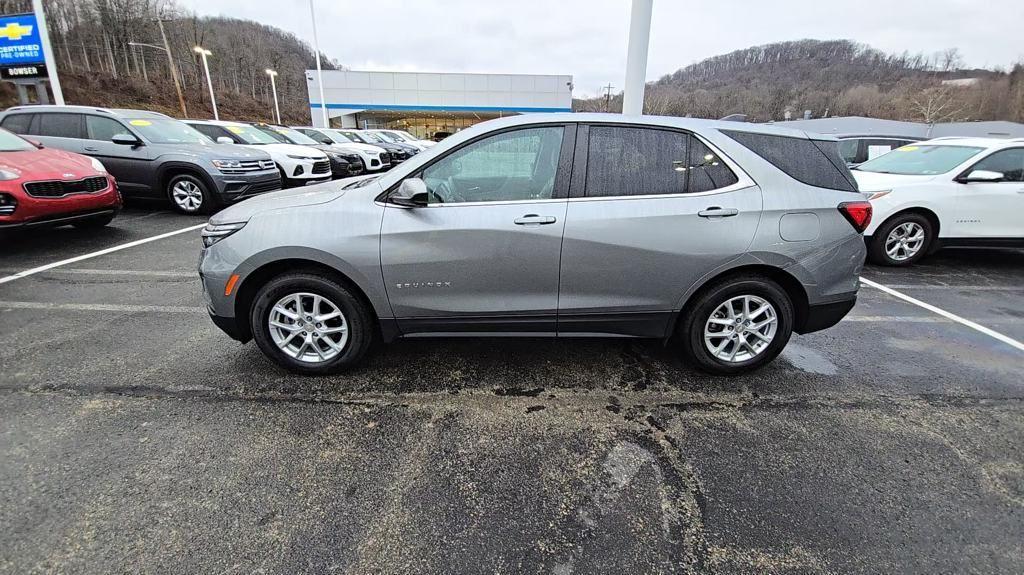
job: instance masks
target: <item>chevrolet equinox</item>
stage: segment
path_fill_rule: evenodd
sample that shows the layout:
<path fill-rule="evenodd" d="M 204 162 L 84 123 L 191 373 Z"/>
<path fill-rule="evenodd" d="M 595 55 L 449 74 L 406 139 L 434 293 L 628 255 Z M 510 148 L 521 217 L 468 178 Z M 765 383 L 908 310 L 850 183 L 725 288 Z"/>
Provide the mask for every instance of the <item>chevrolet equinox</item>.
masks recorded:
<path fill-rule="evenodd" d="M 212 320 L 227 334 L 243 343 L 253 339 L 265 354 L 290 371 L 311 374 L 335 373 L 356 364 L 377 340 L 454 335 L 658 338 L 677 346 L 692 364 L 714 374 L 736 374 L 760 367 L 778 355 L 794 332 L 805 333 L 832 327 L 854 307 L 866 248 L 861 234 L 872 214 L 831 138 L 763 125 L 688 119 L 591 114 L 534 114 L 485 122 L 459 132 L 386 173 L 268 194 L 233 205 L 215 215 L 204 230 L 200 272 Z"/>

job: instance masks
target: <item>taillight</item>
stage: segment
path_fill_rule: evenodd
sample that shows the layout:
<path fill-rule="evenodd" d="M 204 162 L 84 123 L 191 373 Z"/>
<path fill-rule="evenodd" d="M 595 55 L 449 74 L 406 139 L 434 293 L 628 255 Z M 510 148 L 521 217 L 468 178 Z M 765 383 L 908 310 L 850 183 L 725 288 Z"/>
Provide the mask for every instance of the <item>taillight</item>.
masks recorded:
<path fill-rule="evenodd" d="M 839 205 L 838 209 L 854 228 L 859 233 L 863 233 L 870 224 L 873 210 L 872 205 L 867 201 L 856 201 L 854 202 L 845 202 Z"/>

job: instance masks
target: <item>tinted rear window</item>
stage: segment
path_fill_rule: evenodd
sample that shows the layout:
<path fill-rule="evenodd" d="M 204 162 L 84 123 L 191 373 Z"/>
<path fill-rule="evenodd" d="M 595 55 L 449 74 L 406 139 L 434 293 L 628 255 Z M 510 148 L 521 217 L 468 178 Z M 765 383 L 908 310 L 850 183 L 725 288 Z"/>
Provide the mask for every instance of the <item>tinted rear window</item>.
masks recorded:
<path fill-rule="evenodd" d="M 801 182 L 812 186 L 837 190 L 856 192 L 857 186 L 839 153 L 837 142 L 812 140 L 801 138 L 775 135 L 723 130 L 722 132 L 752 151 L 791 177 Z"/>
<path fill-rule="evenodd" d="M 58 113 L 45 113 L 40 115 L 39 131 L 38 135 L 43 136 L 71 138 L 82 138 L 82 114 Z"/>

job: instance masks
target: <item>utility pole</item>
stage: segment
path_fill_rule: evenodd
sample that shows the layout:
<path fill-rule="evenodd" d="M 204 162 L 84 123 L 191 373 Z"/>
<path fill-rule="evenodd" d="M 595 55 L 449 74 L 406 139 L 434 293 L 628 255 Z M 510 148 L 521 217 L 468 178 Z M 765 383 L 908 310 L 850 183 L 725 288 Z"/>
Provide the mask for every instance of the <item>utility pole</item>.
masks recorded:
<path fill-rule="evenodd" d="M 36 16 L 45 64 L 55 103 L 58 105 L 65 105 L 62 89 L 59 80 L 56 63 L 50 41 L 46 17 L 42 3 L 42 0 L 32 0 L 32 5 Z M 45 94 L 45 89 L 40 87 L 42 94 Z"/>
<path fill-rule="evenodd" d="M 623 114 L 630 115 L 641 115 L 643 108 L 649 41 L 653 4 L 653 0 L 632 0 L 632 5 L 629 36 L 627 51 L 626 74 L 623 96 Z"/>
<path fill-rule="evenodd" d="M 324 93 L 324 86 L 321 63 L 321 56 L 318 41 L 316 20 L 314 8 L 314 0 L 309 0 L 311 17 L 313 26 L 313 33 L 314 47 L 316 59 L 317 77 L 319 88 L 320 104 L 322 115 L 323 127 L 330 127 L 328 113 Z"/>
<path fill-rule="evenodd" d="M 610 108 L 611 90 L 613 89 L 613 85 L 610 83 L 604 87 L 606 92 L 605 103 L 605 112 L 609 112 Z"/>
<path fill-rule="evenodd" d="M 157 20 L 158 25 L 168 59 L 169 69 L 174 83 L 183 117 L 187 118 L 188 114 L 179 77 L 177 73 L 168 41 L 163 24 L 163 20 L 158 15 Z"/>

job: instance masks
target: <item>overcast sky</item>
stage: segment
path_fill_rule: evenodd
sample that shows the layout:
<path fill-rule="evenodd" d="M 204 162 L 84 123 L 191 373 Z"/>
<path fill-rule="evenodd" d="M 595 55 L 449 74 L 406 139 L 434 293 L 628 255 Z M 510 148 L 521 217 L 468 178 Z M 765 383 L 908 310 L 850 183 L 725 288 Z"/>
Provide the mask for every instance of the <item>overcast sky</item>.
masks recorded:
<path fill-rule="evenodd" d="M 630 0 L 524 0 L 512 1 L 464 0 L 315 0 L 321 50 L 353 70 L 567 74 L 574 76 L 576 96 L 595 95 L 609 82 L 622 89 L 630 7 Z M 647 77 L 651 80 L 707 57 L 770 42 L 801 39 L 851 39 L 890 52 L 932 53 L 957 47 L 968 66 L 1005 68 L 1024 59 L 1024 0 L 722 0 L 699 2 L 695 0 L 655 0 Z M 178 0 L 181 5 L 201 15 L 222 15 L 250 19 L 287 30 L 313 43 L 308 0 Z"/>

